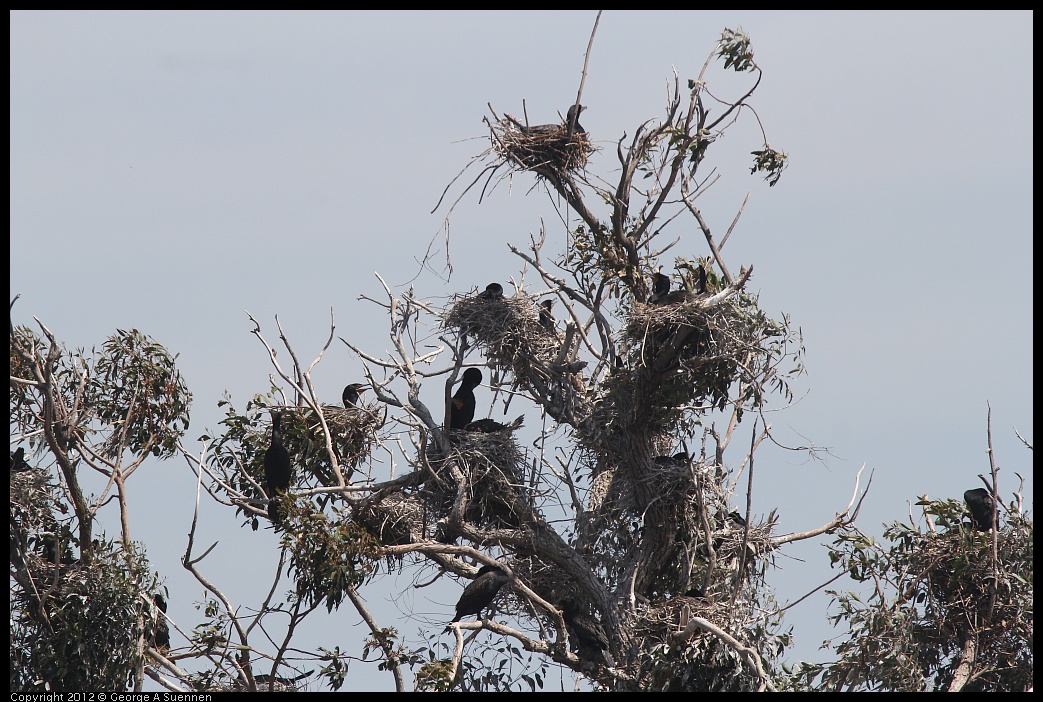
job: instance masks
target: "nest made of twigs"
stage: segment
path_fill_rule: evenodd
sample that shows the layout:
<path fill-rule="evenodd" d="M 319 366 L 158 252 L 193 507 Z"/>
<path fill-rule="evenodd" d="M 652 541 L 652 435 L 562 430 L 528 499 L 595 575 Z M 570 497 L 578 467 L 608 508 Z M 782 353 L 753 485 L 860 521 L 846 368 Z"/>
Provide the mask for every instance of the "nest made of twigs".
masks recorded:
<path fill-rule="evenodd" d="M 494 432 L 474 432 L 455 430 L 450 434 L 449 451 L 444 454 L 433 453 L 429 459 L 433 474 L 425 483 L 421 494 L 430 514 L 440 518 L 449 513 L 457 497 L 461 480 L 464 481 L 468 503 L 463 517 L 478 527 L 514 527 L 519 525 L 518 501 L 524 499 L 523 477 L 525 456 L 509 430 Z"/>
<path fill-rule="evenodd" d="M 454 297 L 441 320 L 444 328 L 455 330 L 459 335 L 472 338 L 494 366 L 507 369 L 513 374 L 521 387 L 537 396 L 547 398 L 552 415 L 559 418 L 566 413 L 578 419 L 589 415 L 589 404 L 581 364 L 576 362 L 575 355 L 578 339 L 573 339 L 572 348 L 563 348 L 565 334 L 547 328 L 540 324 L 538 298 L 522 294 L 491 300 L 474 295 Z"/>
<path fill-rule="evenodd" d="M 590 155 L 597 150 L 585 132 L 576 130 L 569 136 L 567 124 L 529 126 L 508 114 L 490 122 L 490 139 L 493 149 L 501 159 L 517 169 L 529 171 L 541 176 L 560 179 L 570 173 L 585 168 Z"/>
<path fill-rule="evenodd" d="M 385 546 L 412 544 L 427 539 L 425 531 L 430 521 L 424 502 L 417 496 L 395 492 L 385 495 L 380 499 L 364 503 L 354 514 L 354 519 L 371 533 Z"/>

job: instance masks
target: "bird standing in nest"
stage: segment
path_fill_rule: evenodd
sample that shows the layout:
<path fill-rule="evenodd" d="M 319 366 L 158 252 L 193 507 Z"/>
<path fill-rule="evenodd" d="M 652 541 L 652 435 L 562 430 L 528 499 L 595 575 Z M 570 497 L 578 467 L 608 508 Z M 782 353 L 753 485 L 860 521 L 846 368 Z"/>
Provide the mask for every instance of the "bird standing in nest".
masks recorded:
<path fill-rule="evenodd" d="M 361 383 L 352 383 L 345 387 L 342 394 L 342 400 L 345 408 L 351 408 L 357 406 L 359 398 L 361 392 L 364 392 L 365 384 Z"/>
<path fill-rule="evenodd" d="M 540 302 L 539 321 L 540 325 L 551 334 L 556 334 L 555 322 L 552 311 L 555 299 L 548 299 Z"/>
<path fill-rule="evenodd" d="M 494 282 L 489 284 L 483 292 L 478 294 L 479 299 L 492 300 L 498 300 L 504 298 L 504 293 L 502 285 Z"/>
<path fill-rule="evenodd" d="M 281 413 L 272 411 L 272 435 L 270 445 L 264 454 L 264 467 L 267 490 L 270 501 L 268 511 L 271 521 L 277 526 L 281 526 L 282 520 L 278 510 L 280 496 L 288 490 L 291 480 L 291 466 L 288 452 L 282 442 L 281 427 Z"/>
<path fill-rule="evenodd" d="M 653 275 L 653 290 L 651 295 L 648 300 L 650 304 L 656 304 L 669 294 L 671 281 L 669 277 L 657 270 Z"/>
<path fill-rule="evenodd" d="M 990 492 L 984 488 L 977 488 L 964 492 L 964 499 L 971 513 L 972 524 L 977 531 L 988 531 L 992 528 L 995 505 L 995 501 Z"/>
<path fill-rule="evenodd" d="M 502 586 L 510 580 L 505 571 L 497 566 L 484 565 L 478 572 L 474 580 L 466 586 L 456 605 L 456 615 L 451 622 L 458 622 L 462 617 L 473 614 L 479 620 L 481 611 L 492 603 Z"/>
<path fill-rule="evenodd" d="M 502 424 L 490 418 L 475 420 L 467 424 L 464 428 L 467 431 L 487 433 L 492 433 L 507 430 L 513 431 L 521 427 L 524 420 L 524 415 L 520 416 L 510 424 Z"/>
<path fill-rule="evenodd" d="M 25 460 L 25 447 L 19 447 L 15 452 L 11 454 L 11 466 L 10 468 L 11 472 L 22 472 L 30 469 L 30 467 Z"/>
<path fill-rule="evenodd" d="M 573 134 L 586 134 L 586 132 L 578 121 L 579 112 L 580 113 L 587 108 L 582 105 L 573 104 L 568 108 L 566 120 L 566 125 L 571 128 Z"/>
<path fill-rule="evenodd" d="M 467 369 L 464 373 L 459 387 L 450 402 L 450 429 L 463 429 L 474 420 L 476 401 L 473 391 L 482 381 L 482 375 L 480 370 L 472 367 Z"/>

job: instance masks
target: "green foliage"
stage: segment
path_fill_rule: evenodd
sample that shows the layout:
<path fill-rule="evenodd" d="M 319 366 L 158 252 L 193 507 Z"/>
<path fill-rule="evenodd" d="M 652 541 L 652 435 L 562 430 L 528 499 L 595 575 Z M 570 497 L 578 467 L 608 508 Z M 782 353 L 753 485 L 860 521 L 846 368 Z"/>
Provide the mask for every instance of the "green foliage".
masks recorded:
<path fill-rule="evenodd" d="M 288 520 L 284 537 L 288 544 L 290 553 L 290 570 L 296 579 L 296 591 L 298 596 L 309 605 L 324 600 L 328 611 L 340 606 L 349 588 L 357 588 L 375 573 L 381 554 L 379 542 L 365 529 L 353 521 L 341 518 L 337 511 L 333 519 L 320 512 L 307 509 L 287 508 Z"/>
<path fill-rule="evenodd" d="M 829 591 L 838 609 L 829 619 L 848 628 L 838 643 L 827 644 L 837 652 L 838 660 L 826 665 L 803 664 L 794 671 L 794 687 L 845 690 L 909 691 L 948 690 L 953 686 L 968 691 L 1023 691 L 1032 684 L 1033 537 L 1032 522 L 1017 512 L 1015 502 L 1008 506 L 1009 523 L 997 533 L 998 559 L 992 560 L 992 534 L 967 529 L 963 505 L 953 500 L 939 501 L 920 500 L 925 513 L 932 518 L 933 527 L 925 532 L 914 526 L 896 522 L 887 527 L 881 544 L 850 527 L 838 533 L 830 553 L 835 565 L 846 570 L 853 580 L 874 585 L 868 593 Z"/>
<path fill-rule="evenodd" d="M 473 638 L 469 637 L 468 655 L 463 658 L 455 682 L 450 677 L 452 648 L 444 642 L 431 642 L 431 649 L 420 649 L 427 653 L 427 659 L 415 673 L 417 691 L 441 691 L 456 690 L 466 692 L 533 692 L 543 689 L 549 665 L 545 656 L 537 656 L 520 648 L 511 640 L 494 635 L 491 640 L 480 634 Z M 445 653 L 440 656 L 435 653 L 436 649 Z"/>
<path fill-rule="evenodd" d="M 750 37 L 744 33 L 741 28 L 737 30 L 727 29 L 723 30 L 717 57 L 723 58 L 725 69 L 732 68 L 737 72 L 743 72 L 758 68 L 753 60 L 753 54 L 750 44 Z"/>
<path fill-rule="evenodd" d="M 146 632 L 144 623 L 150 614 L 149 602 L 156 583 L 149 570 L 146 558 L 136 547 L 118 548 L 98 543 L 89 566 L 77 561 L 66 568 L 42 563 L 36 571 L 49 577 L 38 581 L 38 590 L 43 593 L 42 599 L 19 587 L 12 591 L 10 685 L 14 691 L 41 691 L 126 690 L 132 684 L 135 670 L 142 656 L 141 641 Z"/>
<path fill-rule="evenodd" d="M 765 179 L 770 186 L 774 186 L 778 181 L 781 176 L 782 172 L 788 165 L 788 155 L 773 149 L 765 143 L 764 149 L 751 152 L 755 157 L 754 165 L 751 169 L 751 175 L 760 172 L 765 172 Z"/>
<path fill-rule="evenodd" d="M 86 400 L 98 417 L 112 432 L 105 445 L 113 459 L 119 451 L 127 449 L 136 454 L 150 452 L 156 456 L 169 457 L 175 453 L 177 442 L 188 428 L 191 395 L 175 365 L 176 356 L 171 356 L 165 348 L 136 330 L 126 331 L 120 330 L 103 344 L 103 352 L 96 362 L 87 389 Z"/>

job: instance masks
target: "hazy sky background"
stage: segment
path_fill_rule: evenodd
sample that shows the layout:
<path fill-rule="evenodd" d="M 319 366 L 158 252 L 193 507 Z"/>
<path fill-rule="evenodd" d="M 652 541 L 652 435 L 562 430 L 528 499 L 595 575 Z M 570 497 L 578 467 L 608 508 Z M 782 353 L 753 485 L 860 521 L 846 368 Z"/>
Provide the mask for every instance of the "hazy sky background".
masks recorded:
<path fill-rule="evenodd" d="M 15 323 L 45 322 L 69 347 L 98 345 L 118 328 L 138 328 L 175 352 L 194 396 L 190 443 L 221 419 L 216 403 L 227 389 L 237 406 L 269 387 L 267 354 L 250 332 L 249 310 L 273 341 L 277 313 L 300 358 L 310 362 L 329 334 L 330 307 L 336 311 L 337 334 L 380 356 L 390 347 L 383 311 L 358 297 L 382 295 L 375 271 L 397 287 L 417 276 L 417 259 L 439 232 L 447 208 L 430 213 L 448 182 L 488 144 L 483 115 L 527 110 L 531 123 L 551 122 L 574 101 L 595 12 L 15 12 L 11 14 L 11 287 Z M 828 447 L 824 463 L 767 446 L 757 456 L 752 512 L 759 521 L 777 507 L 780 533 L 813 529 L 847 504 L 860 465 L 875 474 L 858 524 L 878 536 L 883 522 L 907 519 L 918 496 L 961 498 L 989 468 L 986 446 L 987 402 L 1003 492 L 1008 499 L 1021 473 L 1031 508 L 1032 456 L 1013 433 L 1032 439 L 1032 13 L 606 11 L 599 26 L 583 94 L 583 124 L 602 151 L 591 167 L 615 179 L 614 142 L 649 118 L 661 118 L 672 73 L 695 79 L 724 27 L 745 29 L 765 77 L 752 101 L 772 146 L 789 154 L 792 163 L 775 188 L 749 173 L 750 151 L 762 147 L 757 123 L 748 111 L 707 158 L 722 178 L 699 202 L 713 231 L 723 235 L 748 191 L 751 199 L 724 252 L 730 267 L 755 266 L 751 287 L 770 315 L 790 314 L 804 334 L 808 372 L 794 387 L 801 402 L 770 417 L 780 443 Z M 549 255 L 564 241 L 564 228 L 545 192 L 523 173 L 479 201 L 474 190 L 451 216 L 452 279 L 425 273 L 412 281 L 418 295 L 441 305 L 450 294 L 521 274 L 507 242 L 521 246 L 546 223 Z M 181 460 L 149 464 L 129 482 L 132 530 L 171 589 L 170 615 L 187 630 L 199 621 L 200 586 L 180 566 L 195 500 L 195 479 Z M 220 543 L 202 568 L 238 605 L 256 606 L 267 592 L 278 554 L 273 534 L 239 528 L 232 512 L 204 501 L 199 541 Z M 448 621 L 462 584 L 447 580 L 394 601 L 388 593 L 409 585 L 408 574 L 361 590 L 383 625 L 395 625 L 413 645 Z M 793 601 L 832 576 L 821 540 L 782 548 L 769 581 L 783 601 Z M 329 616 L 316 614 L 299 647 L 336 646 L 357 655 L 365 628 L 350 605 Z M 820 594 L 787 612 L 798 640 L 788 659 L 821 660 L 828 599 Z M 337 404 L 344 384 L 363 379 L 361 362 L 337 340 L 314 375 L 325 401 Z M 353 663 L 344 690 L 391 690 L 394 680 L 371 664 Z M 711 92 L 735 99 L 749 81 L 715 65 L 707 75 Z M 685 221 L 677 254 L 705 255 L 701 234 Z M 424 384 L 424 400 L 437 404 L 441 379 Z M 491 391 L 481 388 L 478 408 L 487 410 Z M 115 509 L 102 520 L 116 534 Z"/>

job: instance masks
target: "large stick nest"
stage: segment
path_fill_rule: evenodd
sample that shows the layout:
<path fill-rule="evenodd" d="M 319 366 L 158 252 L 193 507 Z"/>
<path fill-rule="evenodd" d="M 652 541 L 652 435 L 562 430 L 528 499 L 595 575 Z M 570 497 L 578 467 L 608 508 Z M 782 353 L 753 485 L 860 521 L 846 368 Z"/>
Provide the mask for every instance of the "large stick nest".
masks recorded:
<path fill-rule="evenodd" d="M 571 173 L 585 168 L 590 155 L 597 150 L 585 132 L 576 130 L 569 136 L 567 123 L 530 126 L 524 124 L 509 114 L 489 122 L 491 146 L 502 160 L 518 170 L 530 171 L 538 175 L 560 181 Z"/>
<path fill-rule="evenodd" d="M 540 323 L 538 302 L 535 297 L 520 294 L 514 297 L 489 300 L 475 296 L 456 296 L 443 316 L 443 328 L 455 330 L 460 336 L 472 338 L 493 365 L 511 371 L 522 387 L 537 396 L 550 399 L 549 412 L 558 419 L 566 412 L 577 418 L 588 414 L 586 388 L 581 371 L 575 362 L 575 341 L 572 348 L 563 348 L 564 341 L 560 332 L 548 330 Z"/>
<path fill-rule="evenodd" d="M 371 453 L 378 440 L 378 432 L 384 423 L 386 409 L 364 405 L 348 408 L 326 405 L 322 405 L 322 412 L 329 430 L 332 444 L 342 467 L 350 471 L 359 467 Z M 308 407 L 293 407 L 283 410 L 283 441 L 295 465 L 304 473 L 315 476 L 321 486 L 330 487 L 337 484 L 329 464 L 329 457 L 321 423 L 312 409 Z"/>
<path fill-rule="evenodd" d="M 494 432 L 470 432 L 457 430 L 452 432 L 448 453 L 442 454 L 433 451 L 430 457 L 432 475 L 424 484 L 421 495 L 429 514 L 439 518 L 449 515 L 461 497 L 465 502 L 462 518 L 479 528 L 519 527 L 529 510 L 524 507 L 524 484 L 525 456 L 509 430 Z"/>

